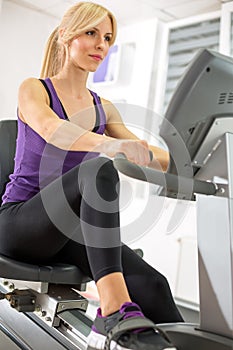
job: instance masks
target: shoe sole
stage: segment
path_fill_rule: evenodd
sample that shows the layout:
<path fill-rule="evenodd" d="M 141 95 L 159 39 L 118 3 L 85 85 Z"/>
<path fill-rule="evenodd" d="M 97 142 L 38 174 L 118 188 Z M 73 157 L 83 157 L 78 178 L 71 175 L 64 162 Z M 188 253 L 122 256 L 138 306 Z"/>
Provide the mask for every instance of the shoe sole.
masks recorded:
<path fill-rule="evenodd" d="M 92 330 L 87 339 L 87 345 L 88 343 L 87 350 L 104 350 L 105 343 L 106 339 L 106 336 L 93 332 Z M 110 347 L 111 350 L 130 350 L 119 345 L 114 341 L 112 341 Z"/>
<path fill-rule="evenodd" d="M 87 339 L 87 350 L 104 350 L 105 340 L 106 340 L 106 336 L 93 332 L 92 330 Z M 110 346 L 110 350 L 131 350 L 133 349 L 123 347 L 118 344 L 114 341 L 112 341 Z M 162 349 L 164 350 L 176 350 L 178 349 L 174 347 L 171 347 L 167 348 Z"/>

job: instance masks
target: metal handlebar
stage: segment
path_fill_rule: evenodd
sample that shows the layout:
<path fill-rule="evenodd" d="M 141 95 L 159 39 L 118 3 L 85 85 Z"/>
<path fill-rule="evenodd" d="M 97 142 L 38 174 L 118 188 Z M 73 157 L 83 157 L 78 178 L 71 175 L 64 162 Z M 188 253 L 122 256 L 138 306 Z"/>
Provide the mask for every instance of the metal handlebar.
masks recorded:
<path fill-rule="evenodd" d="M 133 163 L 129 161 L 124 154 L 120 153 L 115 156 L 113 161 L 115 168 L 124 174 L 133 178 L 143 181 L 158 185 L 166 188 L 170 191 L 176 192 L 183 191 L 187 190 L 187 193 L 190 194 L 190 188 L 192 193 L 199 193 L 207 195 L 215 195 L 218 189 L 217 185 L 212 182 L 203 181 L 185 177 L 160 171 L 146 167 L 140 166 Z"/>

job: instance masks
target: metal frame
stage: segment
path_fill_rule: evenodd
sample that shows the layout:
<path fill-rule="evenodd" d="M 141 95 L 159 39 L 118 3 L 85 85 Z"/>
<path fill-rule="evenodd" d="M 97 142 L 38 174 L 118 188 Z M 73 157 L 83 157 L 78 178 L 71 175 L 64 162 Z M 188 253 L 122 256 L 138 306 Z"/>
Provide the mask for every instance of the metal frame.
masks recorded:
<path fill-rule="evenodd" d="M 200 325 L 182 324 L 174 324 L 160 325 L 162 330 L 166 331 L 169 337 L 180 350 L 221 350 L 233 350 L 233 252 L 232 248 L 233 234 L 233 133 L 225 133 L 221 138 L 221 128 L 218 123 L 214 126 L 219 130 L 220 136 L 218 147 L 215 147 L 216 143 L 209 143 L 209 148 L 201 148 L 203 152 L 201 159 L 206 159 L 207 154 L 211 154 L 198 173 L 198 179 L 212 181 L 217 175 L 220 181 L 218 185 L 219 189 L 215 196 L 204 195 L 200 194 L 196 195 L 197 201 L 197 221 L 198 243 L 199 271 L 200 307 Z M 214 130 L 210 130 L 207 140 L 210 140 Z"/>
<path fill-rule="evenodd" d="M 210 197 L 202 195 L 197 195 L 197 214 L 198 220 L 197 227 L 198 237 L 199 259 L 200 293 L 200 308 L 201 312 L 200 319 L 200 329 L 212 332 L 233 338 L 233 253 L 232 249 L 233 231 L 233 176 L 232 172 L 233 166 L 233 134 L 226 133 L 223 138 L 218 150 L 212 156 L 207 167 L 202 167 L 202 174 L 205 175 L 205 168 L 214 168 L 218 158 L 221 164 L 218 168 L 221 175 L 228 183 L 228 191 L 225 191 L 222 196 Z"/>
<path fill-rule="evenodd" d="M 22 310 L 16 311 L 20 308 L 15 307 L 11 307 L 7 300 L 2 300 L 0 304 L 0 331 L 2 331 L 7 335 L 11 334 L 11 339 L 23 349 L 27 350 L 31 349 L 36 350 L 41 350 L 41 348 L 56 350 L 68 349 L 71 350 L 86 350 L 86 338 L 91 330 L 92 322 L 87 312 L 88 300 L 83 297 L 76 291 L 66 285 L 49 285 L 48 292 L 44 293 L 37 292 L 31 289 L 21 289 L 19 290 L 26 293 L 26 303 L 22 305 Z M 12 283 L 10 281 L 7 285 L 0 282 L 0 291 L 4 293 L 11 292 L 15 295 L 19 289 L 11 290 Z M 33 303 L 35 307 L 33 312 L 30 312 L 27 302 L 27 292 L 33 299 Z"/>

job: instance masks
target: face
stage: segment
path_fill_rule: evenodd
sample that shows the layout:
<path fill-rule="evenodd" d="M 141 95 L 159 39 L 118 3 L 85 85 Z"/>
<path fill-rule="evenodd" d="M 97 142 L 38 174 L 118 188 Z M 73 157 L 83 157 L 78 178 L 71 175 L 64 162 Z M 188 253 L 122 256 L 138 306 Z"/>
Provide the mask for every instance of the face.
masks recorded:
<path fill-rule="evenodd" d="M 106 56 L 108 52 L 110 45 L 112 34 L 112 26 L 110 18 L 106 17 L 101 23 L 89 29 L 84 33 L 73 39 L 70 45 L 69 50 L 69 56 L 72 64 L 76 67 L 88 72 L 94 72 L 98 67 Z"/>

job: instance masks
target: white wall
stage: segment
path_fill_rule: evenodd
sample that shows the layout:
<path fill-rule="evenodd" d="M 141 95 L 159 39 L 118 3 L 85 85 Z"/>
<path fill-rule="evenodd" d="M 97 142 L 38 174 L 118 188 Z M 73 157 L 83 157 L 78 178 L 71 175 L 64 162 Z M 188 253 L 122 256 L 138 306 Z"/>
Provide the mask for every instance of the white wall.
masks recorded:
<path fill-rule="evenodd" d="M 153 63 L 154 48 L 158 21 L 154 19 L 143 22 L 119 28 L 116 44 L 134 43 L 136 47 L 135 56 L 131 63 L 133 66 L 132 78 L 127 85 L 118 81 L 115 85 L 97 85 L 93 88 L 102 96 L 113 101 L 125 101 L 129 104 L 134 104 L 143 107 L 147 107 L 151 74 Z M 124 62 L 120 69 L 124 71 Z"/>
<path fill-rule="evenodd" d="M 55 19 L 42 14 L 8 2 L 3 2 L 2 6 L 2 10 L 0 14 L 0 45 L 1 49 L 0 68 L 1 83 L 0 86 L 0 119 L 16 118 L 17 94 L 18 88 L 21 82 L 26 78 L 32 76 L 38 76 L 40 70 L 42 54 L 46 40 L 51 31 L 57 24 Z"/>

